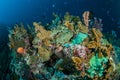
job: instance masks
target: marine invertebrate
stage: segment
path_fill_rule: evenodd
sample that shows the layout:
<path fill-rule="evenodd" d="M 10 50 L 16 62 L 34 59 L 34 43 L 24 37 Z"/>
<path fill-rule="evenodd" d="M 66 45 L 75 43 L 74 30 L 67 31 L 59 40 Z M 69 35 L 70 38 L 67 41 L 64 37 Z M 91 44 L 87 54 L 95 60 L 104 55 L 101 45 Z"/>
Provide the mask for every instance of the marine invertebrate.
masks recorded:
<path fill-rule="evenodd" d="M 86 33 L 88 29 L 87 28 L 85 25 L 83 25 L 79 17 L 80 16 L 75 16 L 71 15 L 68 13 L 67 12 L 64 16 L 63 23 L 68 29 L 77 34 L 79 31 L 83 32 L 85 32 Z M 81 30 L 79 30 L 80 27 Z M 80 24 L 79 25 L 79 23 L 80 23 Z M 82 25 L 82 26 L 81 27 L 81 25 Z M 86 30 L 84 30 L 84 29 L 85 29 Z M 83 30 L 83 31 L 82 31 L 82 30 Z"/>
<path fill-rule="evenodd" d="M 76 45 L 74 51 L 74 55 L 84 58 L 86 58 L 87 54 L 86 47 L 81 45 Z"/>
<path fill-rule="evenodd" d="M 63 47 L 62 46 L 58 46 L 56 50 L 55 48 L 55 55 L 60 58 L 63 58 L 64 56 L 63 51 Z"/>
<path fill-rule="evenodd" d="M 75 22 L 73 23 L 80 21 L 80 20 L 79 16 L 74 16 L 69 14 L 69 12 L 65 12 L 67 13 L 64 15 L 63 23 L 64 21 Z"/>
<path fill-rule="evenodd" d="M 25 54 L 23 55 L 14 54 L 14 61 L 10 63 L 13 67 L 12 70 L 13 71 L 23 79 L 24 79 L 24 75 L 21 74 L 25 74 L 26 68 L 29 72 L 33 73 L 34 78 L 32 79 L 39 79 L 43 80 L 52 79 L 81 79 L 88 79 L 92 80 L 97 79 L 111 79 L 107 76 L 113 75 L 113 73 L 117 70 L 119 70 L 118 67 L 115 62 L 114 55 L 113 56 L 114 50 L 112 44 L 109 43 L 102 33 L 101 30 L 95 27 L 93 28 L 89 27 L 88 29 L 89 23 L 89 17 L 90 13 L 88 11 L 83 14 L 84 18 L 84 22 L 82 22 L 78 16 L 69 15 L 67 12 L 63 19 L 57 15 L 55 15 L 56 19 L 52 21 L 53 22 L 45 27 L 40 24 L 36 22 L 33 23 L 34 26 L 32 30 L 28 31 L 22 26 L 24 25 L 18 26 L 17 24 L 14 29 L 10 31 L 9 37 L 10 43 L 9 45 L 11 49 L 12 49 L 20 54 Z M 96 23 L 97 26 L 100 26 L 99 23 L 101 24 L 101 22 Z M 116 52 L 119 53 L 119 48 L 117 48 Z M 23 65 L 27 65 L 27 67 L 25 66 Z M 15 69 L 14 71 L 13 69 L 14 67 Z"/>
<path fill-rule="evenodd" d="M 19 47 L 17 50 L 17 53 L 22 54 L 26 53 L 25 52 L 25 49 L 23 47 Z"/>
<path fill-rule="evenodd" d="M 98 47 L 100 44 L 94 41 L 90 41 L 87 45 L 88 48 L 96 48 L 94 49 L 98 48 Z"/>
<path fill-rule="evenodd" d="M 103 33 L 99 32 L 101 31 L 94 28 L 92 28 L 93 36 L 95 37 L 92 37 L 92 41 L 90 41 L 87 45 L 88 48 L 90 48 L 94 49 L 99 52 L 99 57 L 102 57 L 101 45 L 102 46 L 100 41 L 103 35 L 101 34 Z"/>
<path fill-rule="evenodd" d="M 67 46 L 69 47 L 64 46 L 66 47 L 63 49 L 64 56 L 67 57 L 71 58 L 73 56 L 73 52 L 74 50 L 73 46 Z"/>
<path fill-rule="evenodd" d="M 100 58 L 96 57 L 98 56 L 93 56 L 90 60 L 90 69 L 87 71 L 89 72 L 91 77 L 92 77 L 96 75 L 101 76 L 99 77 L 103 76 L 104 70 L 106 67 L 105 65 L 107 65 L 108 60 L 109 59 L 104 57 Z M 104 66 L 103 67 L 103 65 L 104 65 Z"/>
<path fill-rule="evenodd" d="M 63 31 L 57 34 L 55 37 L 56 40 L 55 41 L 56 43 L 60 43 L 63 44 L 69 42 L 72 37 L 73 37 L 73 33 L 71 31 L 67 30 L 65 31 Z"/>
<path fill-rule="evenodd" d="M 94 18 L 94 23 L 93 27 L 100 30 L 101 31 L 103 30 L 102 26 L 103 28 L 102 19 L 98 19 L 97 21 L 97 18 Z"/>
<path fill-rule="evenodd" d="M 82 43 L 84 39 L 88 37 L 88 35 L 83 33 L 78 33 L 74 39 L 72 41 L 73 44 L 81 44 Z"/>
<path fill-rule="evenodd" d="M 51 54 L 52 55 L 51 51 L 50 51 L 43 47 L 38 47 L 38 53 L 42 63 L 43 62 L 44 62 L 50 59 Z"/>
<path fill-rule="evenodd" d="M 76 69 L 78 70 L 82 70 L 82 66 L 81 66 L 83 62 L 82 63 L 82 58 L 76 57 L 72 57 L 72 59 L 75 64 Z"/>
<path fill-rule="evenodd" d="M 49 40 L 50 36 L 50 31 L 45 30 L 43 26 L 35 22 L 33 24 L 35 28 L 35 32 L 38 33 L 36 35 L 39 39 L 44 40 L 42 39 L 48 38 Z"/>
<path fill-rule="evenodd" d="M 77 24 L 77 26 L 80 32 L 84 33 L 88 33 L 89 30 L 87 26 L 86 26 L 80 21 L 78 21 Z"/>
<path fill-rule="evenodd" d="M 60 33 L 65 30 L 65 31 L 68 30 L 66 27 L 60 24 L 59 26 L 58 24 L 56 28 L 51 30 L 51 36 L 52 38 L 59 33 Z"/>
<path fill-rule="evenodd" d="M 9 37 L 9 42 L 10 40 L 9 44 L 8 44 L 11 49 L 15 48 L 16 49 L 19 47 L 25 47 L 25 42 L 24 41 L 25 37 L 29 36 L 28 35 L 27 31 L 22 24 L 20 25 L 18 25 L 16 24 L 13 29 L 13 30 L 8 31 L 11 33 L 7 36 Z"/>
<path fill-rule="evenodd" d="M 93 35 L 96 41 L 99 42 L 100 40 L 103 36 L 103 35 L 99 29 L 93 28 L 92 29 Z"/>
<path fill-rule="evenodd" d="M 44 29 L 44 27 L 35 22 L 33 24 L 35 27 L 36 37 L 43 41 L 46 46 L 48 46 L 50 43 L 50 41 L 49 41 L 51 37 L 50 36 L 51 32 Z"/>
<path fill-rule="evenodd" d="M 69 21 L 66 21 L 64 24 L 66 27 L 72 31 L 74 31 L 74 27 L 72 22 L 71 24 Z"/>
<path fill-rule="evenodd" d="M 84 23 L 88 28 L 89 24 L 89 20 L 90 12 L 89 11 L 85 11 L 83 14 Z"/>

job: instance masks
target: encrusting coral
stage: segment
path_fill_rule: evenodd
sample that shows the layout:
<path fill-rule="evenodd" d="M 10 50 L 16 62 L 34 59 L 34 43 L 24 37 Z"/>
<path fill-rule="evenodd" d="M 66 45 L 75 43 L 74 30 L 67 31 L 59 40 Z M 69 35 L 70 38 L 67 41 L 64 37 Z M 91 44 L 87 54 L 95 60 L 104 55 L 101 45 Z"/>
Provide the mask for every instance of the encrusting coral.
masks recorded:
<path fill-rule="evenodd" d="M 29 30 L 25 29 L 23 25 L 15 25 L 15 27 L 10 31 L 9 38 L 9 44 L 10 49 L 14 51 L 14 53 L 18 53 L 20 54 L 15 54 L 14 58 L 11 63 L 12 64 L 10 65 L 15 67 L 11 68 L 14 73 L 18 76 L 24 79 L 24 75 L 27 73 L 20 71 L 23 70 L 28 70 L 28 72 L 33 75 L 31 76 L 26 75 L 26 79 L 31 80 L 39 80 L 37 79 L 44 80 L 53 80 L 51 79 L 60 80 L 64 80 L 69 79 L 69 80 L 73 79 L 78 80 L 88 80 L 96 80 L 106 80 L 111 78 L 110 75 L 117 76 L 119 76 L 114 74 L 118 69 L 119 71 L 118 64 L 119 62 L 115 63 L 115 61 L 119 61 L 114 59 L 116 57 L 114 56 L 113 55 L 115 49 L 117 53 L 116 55 L 118 55 L 119 51 L 117 47 L 117 49 L 110 44 L 107 40 L 102 33 L 100 28 L 102 25 L 101 21 L 97 22 L 96 21 L 92 22 L 95 24 L 91 25 L 89 24 L 91 20 L 90 19 L 90 13 L 91 12 L 87 11 L 83 14 L 83 22 L 78 16 L 74 16 L 67 13 L 65 14 L 63 19 L 62 19 L 57 15 L 53 14 L 55 15 L 55 19 L 50 23 L 52 24 L 47 24 L 45 27 L 40 24 L 41 23 L 33 22 L 33 27 L 32 29 L 29 25 L 28 29 Z M 26 67 L 22 65 L 26 65 L 28 67 Z M 17 64 L 18 66 L 20 68 L 17 68 Z M 34 78 L 30 78 L 33 77 L 34 75 Z"/>

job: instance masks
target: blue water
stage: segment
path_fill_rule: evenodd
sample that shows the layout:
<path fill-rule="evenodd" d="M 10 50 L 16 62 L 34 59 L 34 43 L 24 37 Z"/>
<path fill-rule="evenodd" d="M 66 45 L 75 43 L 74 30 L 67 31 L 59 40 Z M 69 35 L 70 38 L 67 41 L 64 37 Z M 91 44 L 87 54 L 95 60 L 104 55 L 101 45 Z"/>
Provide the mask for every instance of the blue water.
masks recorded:
<path fill-rule="evenodd" d="M 119 0 L 106 0 L 108 1 L 102 0 L 33 0 L 11 0 L 13 1 L 7 0 L 0 0 L 0 22 L 1 24 L 10 25 L 21 22 L 30 24 L 34 21 L 41 21 L 42 23 L 46 23 L 51 21 L 53 17 L 52 14 L 54 12 L 60 15 L 64 15 L 66 13 L 64 12 L 69 12 L 73 15 L 77 15 L 81 16 L 81 15 L 84 11 L 88 10 L 92 11 L 94 16 L 99 17 L 103 19 L 103 22 L 105 26 L 104 28 L 108 27 L 112 29 L 113 28 L 117 25 L 117 21 L 119 20 L 119 16 L 120 16 L 118 11 L 120 2 Z"/>

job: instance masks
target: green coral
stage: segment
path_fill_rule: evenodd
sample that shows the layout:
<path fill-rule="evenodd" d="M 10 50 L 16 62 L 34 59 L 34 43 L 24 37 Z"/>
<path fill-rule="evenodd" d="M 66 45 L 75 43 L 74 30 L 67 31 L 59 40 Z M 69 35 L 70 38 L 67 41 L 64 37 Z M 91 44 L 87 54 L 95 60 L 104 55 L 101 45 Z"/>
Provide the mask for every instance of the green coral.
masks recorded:
<path fill-rule="evenodd" d="M 81 44 L 84 40 L 85 39 L 89 36 L 88 35 L 80 32 L 81 33 L 78 33 L 74 39 L 73 38 L 70 44 L 67 43 L 63 45 L 66 47 L 73 46 L 76 44 Z"/>
<path fill-rule="evenodd" d="M 88 74 L 89 73 L 91 77 L 93 77 L 97 75 L 100 77 L 103 76 L 104 71 L 106 67 L 104 66 L 103 65 L 103 64 L 106 65 L 107 61 L 108 63 L 108 58 L 104 57 L 100 58 L 99 59 L 97 55 L 95 56 L 93 56 L 90 60 L 90 69 L 88 70 Z"/>
<path fill-rule="evenodd" d="M 51 37 L 53 37 L 59 33 L 65 30 L 65 31 L 68 30 L 66 27 L 60 24 L 59 26 L 58 24 L 56 28 L 51 30 Z"/>
<path fill-rule="evenodd" d="M 73 35 L 73 33 L 69 31 L 65 31 L 60 33 L 56 36 L 56 41 L 55 39 L 56 43 L 60 43 L 63 44 L 69 42 Z"/>
<path fill-rule="evenodd" d="M 81 44 L 84 40 L 84 39 L 88 37 L 88 35 L 83 33 L 78 33 L 77 35 L 72 41 L 73 44 Z"/>

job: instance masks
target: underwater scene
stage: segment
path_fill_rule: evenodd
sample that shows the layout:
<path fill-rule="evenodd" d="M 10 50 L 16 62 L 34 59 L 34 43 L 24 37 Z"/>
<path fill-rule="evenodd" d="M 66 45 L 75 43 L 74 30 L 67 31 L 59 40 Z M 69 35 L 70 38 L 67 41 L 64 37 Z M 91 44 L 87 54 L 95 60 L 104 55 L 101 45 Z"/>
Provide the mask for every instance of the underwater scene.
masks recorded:
<path fill-rule="evenodd" d="M 0 0 L 0 80 L 120 80 L 120 9 L 119 11 L 120 5 L 120 0 Z"/>

